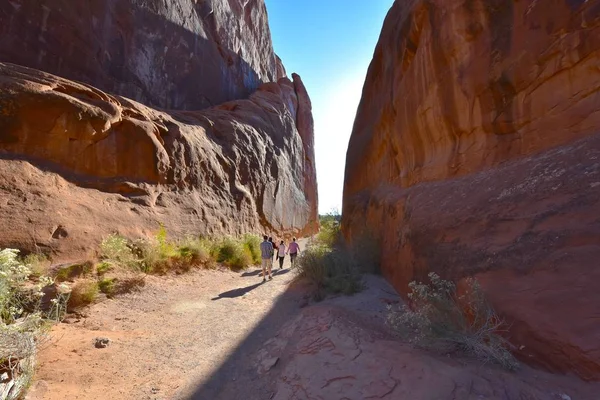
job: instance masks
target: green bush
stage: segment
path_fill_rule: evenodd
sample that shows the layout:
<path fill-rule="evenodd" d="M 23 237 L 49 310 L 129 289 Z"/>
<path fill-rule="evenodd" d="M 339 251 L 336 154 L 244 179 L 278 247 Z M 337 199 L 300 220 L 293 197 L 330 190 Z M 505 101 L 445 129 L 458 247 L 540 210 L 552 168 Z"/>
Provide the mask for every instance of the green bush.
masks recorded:
<path fill-rule="evenodd" d="M 321 299 L 327 293 L 351 295 L 360 291 L 363 289 L 362 276 L 358 265 L 353 261 L 351 257 L 346 251 L 338 249 L 332 249 L 325 246 L 312 246 L 301 253 L 296 262 L 296 274 L 299 279 L 305 279 L 315 286 L 315 299 Z"/>
<path fill-rule="evenodd" d="M 331 248 L 335 247 L 341 244 L 341 218 L 339 214 L 335 211 L 331 213 L 326 215 L 321 215 L 319 218 L 320 225 L 320 229 L 316 237 L 317 243 L 322 246 L 325 246 Z"/>
<path fill-rule="evenodd" d="M 56 272 L 55 279 L 58 282 L 63 282 L 68 280 L 72 280 L 75 278 L 88 275 L 92 272 L 94 268 L 94 264 L 89 261 L 81 263 L 77 263 L 69 265 L 65 265 Z"/>
<path fill-rule="evenodd" d="M 411 307 L 391 308 L 388 317 L 388 322 L 400 335 L 411 343 L 420 347 L 441 350 L 445 352 L 459 350 L 472 355 L 486 362 L 494 362 L 510 370 L 516 369 L 519 365 L 510 352 L 510 344 L 499 334 L 504 323 L 486 301 L 477 282 L 472 279 L 468 280 L 466 293 L 458 297 L 454 283 L 441 279 L 436 273 L 429 273 L 430 284 L 411 282 L 409 296 Z"/>
<path fill-rule="evenodd" d="M 68 302 L 68 306 L 69 310 L 75 309 L 84 306 L 91 304 L 95 301 L 99 293 L 99 289 L 98 282 L 94 280 L 89 280 L 80 280 L 76 282 L 72 289 Z"/>
<path fill-rule="evenodd" d="M 210 251 L 210 245 L 208 241 L 201 239 L 187 238 L 179 244 L 178 249 L 179 255 L 182 261 L 192 266 L 197 266 L 210 267 L 214 264 L 214 260 L 211 258 Z"/>
<path fill-rule="evenodd" d="M 245 246 L 243 241 L 229 237 L 225 237 L 222 241 L 218 243 L 218 251 L 216 261 L 225 265 L 232 269 L 237 270 L 244 269 L 253 264 L 253 257 L 250 250 Z"/>
<path fill-rule="evenodd" d="M 51 264 L 51 263 L 47 256 L 43 254 L 32 253 L 23 258 L 23 264 L 27 266 L 31 271 L 33 276 L 44 276 L 48 275 L 48 270 Z"/>
<path fill-rule="evenodd" d="M 101 242 L 100 251 L 100 257 L 104 260 L 113 262 L 125 267 L 133 269 L 140 269 L 140 261 L 135 253 L 131 243 L 125 237 L 115 234 L 111 234 Z"/>
<path fill-rule="evenodd" d="M 115 282 L 116 278 L 103 278 L 98 281 L 98 289 L 103 293 L 110 297 L 114 295 L 115 293 Z"/>
<path fill-rule="evenodd" d="M 259 236 L 251 234 L 244 235 L 242 240 L 244 246 L 251 258 L 253 264 L 261 264 L 261 255 L 260 244 L 262 240 Z"/>
<path fill-rule="evenodd" d="M 102 261 L 96 265 L 96 274 L 100 276 L 101 276 L 114 269 L 114 267 L 112 263 L 108 261 Z"/>
<path fill-rule="evenodd" d="M 31 380 L 34 372 L 36 346 L 44 334 L 42 315 L 39 308 L 40 300 L 43 295 L 42 289 L 53 283 L 51 279 L 34 271 L 33 263 L 31 258 L 26 263 L 18 258 L 19 251 L 14 249 L 5 249 L 0 251 L 0 373 L 10 371 L 8 375 L 3 378 L 4 387 L 3 398 L 12 399 L 22 398 L 22 393 Z"/>

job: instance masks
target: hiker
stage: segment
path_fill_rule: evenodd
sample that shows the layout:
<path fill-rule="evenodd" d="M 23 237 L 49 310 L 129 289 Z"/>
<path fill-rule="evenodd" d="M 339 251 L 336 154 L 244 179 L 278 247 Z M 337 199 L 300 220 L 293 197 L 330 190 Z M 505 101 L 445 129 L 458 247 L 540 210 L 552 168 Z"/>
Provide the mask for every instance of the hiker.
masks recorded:
<path fill-rule="evenodd" d="M 278 249 L 278 255 L 280 270 L 283 269 L 283 264 L 285 256 L 286 248 L 286 247 L 283 240 L 281 240 Z"/>
<path fill-rule="evenodd" d="M 272 237 L 269 237 L 268 240 L 271 243 L 273 251 L 273 262 L 275 261 L 276 255 L 277 246 L 275 244 Z"/>
<path fill-rule="evenodd" d="M 295 260 L 299 251 L 300 251 L 300 247 L 296 241 L 296 239 L 294 236 L 293 240 L 288 247 L 287 253 L 285 253 L 290 255 L 291 264 L 292 268 L 295 266 Z"/>
<path fill-rule="evenodd" d="M 266 279 L 267 268 L 268 270 L 269 281 L 273 279 L 271 273 L 272 267 L 273 247 L 272 243 L 267 240 L 267 236 L 263 235 L 263 241 L 260 245 L 261 252 L 263 277 L 263 283 Z"/>

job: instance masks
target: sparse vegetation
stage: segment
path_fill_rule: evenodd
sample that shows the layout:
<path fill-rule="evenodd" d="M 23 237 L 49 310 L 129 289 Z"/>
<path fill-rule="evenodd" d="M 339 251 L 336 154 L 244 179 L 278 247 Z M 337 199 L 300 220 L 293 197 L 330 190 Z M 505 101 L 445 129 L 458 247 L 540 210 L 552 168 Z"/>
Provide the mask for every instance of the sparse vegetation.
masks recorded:
<path fill-rule="evenodd" d="M 95 280 L 87 279 L 83 279 L 76 282 L 72 288 L 71 294 L 68 301 L 68 309 L 71 310 L 84 306 L 91 304 L 95 301 L 99 293 L 99 283 Z"/>
<path fill-rule="evenodd" d="M 72 280 L 79 277 L 86 276 L 92 273 L 94 268 L 94 263 L 90 261 L 84 261 L 86 262 L 65 265 L 57 270 L 54 277 L 57 282 L 63 282 L 67 281 Z"/>
<path fill-rule="evenodd" d="M 27 387 L 33 375 L 33 371 L 36 343 L 43 335 L 43 325 L 42 314 L 39 308 L 40 300 L 43 294 L 42 288 L 52 284 L 52 280 L 42 275 L 38 275 L 35 283 L 28 280 L 35 274 L 30 264 L 27 264 L 18 258 L 18 250 L 10 249 L 0 250 L 0 376 L 4 376 L 0 383 L 0 393 L 8 399 L 16 399 L 20 397 L 23 389 Z"/>
<path fill-rule="evenodd" d="M 350 295 L 361 291 L 363 287 L 362 276 L 363 272 L 373 272 L 372 264 L 379 255 L 373 252 L 358 255 L 355 250 L 345 245 L 341 232 L 341 220 L 340 215 L 334 212 L 320 217 L 321 229 L 312 245 L 301 253 L 296 263 L 296 271 L 298 278 L 307 280 L 315 286 L 315 299 L 320 300 L 328 293 Z"/>
<path fill-rule="evenodd" d="M 112 234 L 103 240 L 100 247 L 100 257 L 105 260 L 111 261 L 120 265 L 134 269 L 140 268 L 140 261 L 134 253 L 129 241 L 124 237 L 117 234 Z"/>
<path fill-rule="evenodd" d="M 315 299 L 320 300 L 328 293 L 350 295 L 361 291 L 363 287 L 362 280 L 362 276 L 358 265 L 354 262 L 346 251 L 342 249 L 333 249 L 321 245 L 317 245 L 309 248 L 302 252 L 297 261 L 296 266 L 296 271 L 298 278 L 305 279 L 310 282 L 315 286 L 315 291 L 314 295 Z"/>
<path fill-rule="evenodd" d="M 122 267 L 147 273 L 162 274 L 170 272 L 185 272 L 194 267 L 211 268 L 220 263 L 234 270 L 239 270 L 260 262 L 260 240 L 258 236 L 248 234 L 241 238 L 225 237 L 219 241 L 200 237 L 201 238 L 188 237 L 178 242 L 169 241 L 165 230 L 162 226 L 154 238 L 132 242 L 120 235 L 111 235 L 102 242 L 101 249 L 102 264 L 97 267 L 98 274 L 102 275 L 107 270 L 117 265 Z"/>
<path fill-rule="evenodd" d="M 471 279 L 467 281 L 465 293 L 459 296 L 454 283 L 441 279 L 436 273 L 429 273 L 430 284 L 411 282 L 409 286 L 411 290 L 409 294 L 410 306 L 390 309 L 388 320 L 391 326 L 405 339 L 416 346 L 446 352 L 461 351 L 474 356 L 483 361 L 496 363 L 510 370 L 516 369 L 519 365 L 510 352 L 510 344 L 499 334 L 504 324 L 485 299 L 477 281 Z"/>
<path fill-rule="evenodd" d="M 319 216 L 320 229 L 316 239 L 318 243 L 324 246 L 331 248 L 341 245 L 342 240 L 341 233 L 341 218 L 339 214 L 334 210 L 332 213 L 324 215 Z"/>

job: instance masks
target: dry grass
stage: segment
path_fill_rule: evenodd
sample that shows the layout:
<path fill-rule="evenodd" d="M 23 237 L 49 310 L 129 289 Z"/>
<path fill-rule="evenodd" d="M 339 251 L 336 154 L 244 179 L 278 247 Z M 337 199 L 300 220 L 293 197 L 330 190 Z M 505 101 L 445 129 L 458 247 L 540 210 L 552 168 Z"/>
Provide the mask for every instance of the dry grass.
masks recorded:
<path fill-rule="evenodd" d="M 79 308 L 93 303 L 96 299 L 99 293 L 99 286 L 96 280 L 87 279 L 83 279 L 76 282 L 72 289 L 68 302 L 68 309 L 71 310 Z"/>
<path fill-rule="evenodd" d="M 351 257 L 350 254 L 342 249 L 332 249 L 325 246 L 316 245 L 310 247 L 300 254 L 296 262 L 295 270 L 298 278 L 307 280 L 315 286 L 315 291 L 314 296 L 316 300 L 320 300 L 324 298 L 327 293 L 351 295 L 360 291 L 363 289 L 362 277 L 360 269 Z"/>
<path fill-rule="evenodd" d="M 518 363 L 509 351 L 511 346 L 500 334 L 503 330 L 504 322 L 486 301 L 476 280 L 470 280 L 466 283 L 468 287 L 465 295 L 457 296 L 455 284 L 444 280 L 434 273 L 429 273 L 430 284 L 411 282 L 409 298 L 412 306 L 398 309 L 391 309 L 388 318 L 390 325 L 405 339 L 416 346 L 446 352 L 460 351 L 474 356 L 482 361 L 496 363 L 509 370 L 518 368 Z"/>

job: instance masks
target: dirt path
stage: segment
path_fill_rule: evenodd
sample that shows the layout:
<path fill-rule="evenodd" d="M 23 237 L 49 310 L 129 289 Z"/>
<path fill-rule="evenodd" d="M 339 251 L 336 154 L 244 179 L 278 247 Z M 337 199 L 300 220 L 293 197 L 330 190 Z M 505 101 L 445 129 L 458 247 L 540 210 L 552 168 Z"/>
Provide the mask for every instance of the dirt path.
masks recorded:
<path fill-rule="evenodd" d="M 257 270 L 238 273 L 227 271 L 199 271 L 174 277 L 149 277 L 141 292 L 101 302 L 88 309 L 84 318 L 57 325 L 52 332 L 52 342 L 41 351 L 36 381 L 28 396 L 28 400 L 103 399 L 279 400 L 380 399 L 434 400 L 489 399 L 516 400 L 598 400 L 600 385 L 581 382 L 576 378 L 551 374 L 523 366 L 518 372 L 512 373 L 466 358 L 442 356 L 414 349 L 393 337 L 384 323 L 388 304 L 399 303 L 399 298 L 383 277 L 365 276 L 366 290 L 354 296 L 332 298 L 316 304 L 308 304 L 307 289 L 293 282 L 288 263 L 276 274 L 274 280 L 263 284 Z M 111 341 L 107 349 L 94 348 L 94 339 L 98 337 L 108 337 Z"/>
<path fill-rule="evenodd" d="M 293 277 L 287 259 L 283 270 L 277 270 L 273 280 L 263 284 L 257 270 L 238 273 L 227 271 L 199 271 L 176 277 L 147 277 L 146 286 L 141 292 L 101 302 L 86 310 L 85 318 L 57 325 L 52 331 L 52 342 L 41 351 L 35 385 L 29 395 L 29 399 L 137 399 L 168 399 L 188 396 L 202 389 L 202 398 L 211 398 L 229 382 L 246 379 L 245 385 L 257 396 L 244 397 L 260 399 L 270 390 L 270 385 L 250 379 L 253 368 L 249 355 L 280 328 L 282 324 L 300 310 L 304 292 L 301 288 L 287 287 Z M 95 349 L 94 342 L 95 337 L 108 337 L 112 342 L 106 349 Z"/>

